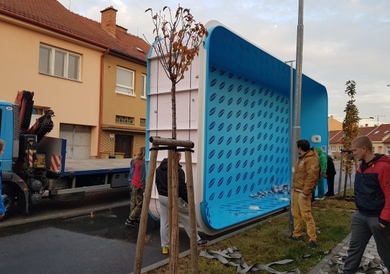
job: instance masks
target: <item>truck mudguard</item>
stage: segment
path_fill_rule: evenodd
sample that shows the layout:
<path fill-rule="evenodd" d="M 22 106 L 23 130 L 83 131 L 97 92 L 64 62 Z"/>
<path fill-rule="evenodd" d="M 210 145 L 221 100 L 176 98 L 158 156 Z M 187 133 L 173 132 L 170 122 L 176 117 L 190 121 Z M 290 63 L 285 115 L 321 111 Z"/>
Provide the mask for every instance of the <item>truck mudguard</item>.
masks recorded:
<path fill-rule="evenodd" d="M 29 193 L 28 188 L 26 184 L 22 178 L 21 178 L 16 174 L 12 172 L 6 172 L 3 172 L 2 176 L 3 182 L 3 187 L 7 184 L 11 186 L 14 191 L 15 189 L 14 195 L 18 197 L 18 209 L 21 213 L 26 214 L 30 213 L 29 212 Z"/>

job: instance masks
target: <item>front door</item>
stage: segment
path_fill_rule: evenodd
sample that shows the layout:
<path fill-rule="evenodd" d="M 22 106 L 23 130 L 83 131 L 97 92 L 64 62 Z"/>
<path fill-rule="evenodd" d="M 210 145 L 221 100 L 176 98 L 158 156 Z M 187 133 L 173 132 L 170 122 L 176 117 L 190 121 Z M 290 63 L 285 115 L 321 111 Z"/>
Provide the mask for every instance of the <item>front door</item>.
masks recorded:
<path fill-rule="evenodd" d="M 133 153 L 132 149 L 133 145 L 133 136 L 129 135 L 122 135 L 116 134 L 115 137 L 115 152 L 120 152 L 125 153 L 124 156 L 124 158 L 131 158 L 133 157 Z"/>

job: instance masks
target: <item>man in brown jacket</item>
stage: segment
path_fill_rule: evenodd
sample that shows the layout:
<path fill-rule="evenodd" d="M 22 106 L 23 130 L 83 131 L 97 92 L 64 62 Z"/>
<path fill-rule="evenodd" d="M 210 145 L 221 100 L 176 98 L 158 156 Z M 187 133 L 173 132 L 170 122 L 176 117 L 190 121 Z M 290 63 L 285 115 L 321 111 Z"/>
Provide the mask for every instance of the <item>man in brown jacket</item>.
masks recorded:
<path fill-rule="evenodd" d="M 303 230 L 303 220 L 306 224 L 307 230 L 307 234 L 309 237 L 309 248 L 318 248 L 315 224 L 311 211 L 311 197 L 316 187 L 319 175 L 320 168 L 318 158 L 314 150 L 310 148 L 310 142 L 307 140 L 297 140 L 297 146 L 299 158 L 294 168 L 294 174 L 292 188 L 292 199 L 291 206 L 294 225 L 294 229 L 293 233 L 289 238 L 296 241 L 301 241 L 301 237 Z"/>

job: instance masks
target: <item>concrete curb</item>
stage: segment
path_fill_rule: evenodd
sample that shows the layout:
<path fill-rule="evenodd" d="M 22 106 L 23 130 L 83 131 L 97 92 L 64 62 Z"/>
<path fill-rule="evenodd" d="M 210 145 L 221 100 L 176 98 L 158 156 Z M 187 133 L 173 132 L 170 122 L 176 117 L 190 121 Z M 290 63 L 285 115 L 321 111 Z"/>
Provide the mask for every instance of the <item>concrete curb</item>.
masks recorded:
<path fill-rule="evenodd" d="M 337 244 L 335 248 L 326 256 L 307 274 L 316 274 L 321 273 L 321 270 L 325 264 L 329 262 L 332 257 L 336 254 L 338 254 L 343 247 L 349 242 L 351 237 L 351 233 L 345 237 L 341 243 Z"/>
<path fill-rule="evenodd" d="M 60 210 L 47 214 L 41 214 L 36 216 L 30 217 L 28 214 L 25 218 L 13 219 L 7 220 L 0 223 L 0 227 L 6 227 L 31 223 L 41 221 L 59 219 L 64 218 L 75 217 L 84 215 L 97 213 L 111 208 L 115 208 L 124 206 L 129 205 L 130 201 L 122 201 L 124 202 L 110 203 L 109 205 L 105 204 L 95 205 L 86 206 L 71 210 Z"/>

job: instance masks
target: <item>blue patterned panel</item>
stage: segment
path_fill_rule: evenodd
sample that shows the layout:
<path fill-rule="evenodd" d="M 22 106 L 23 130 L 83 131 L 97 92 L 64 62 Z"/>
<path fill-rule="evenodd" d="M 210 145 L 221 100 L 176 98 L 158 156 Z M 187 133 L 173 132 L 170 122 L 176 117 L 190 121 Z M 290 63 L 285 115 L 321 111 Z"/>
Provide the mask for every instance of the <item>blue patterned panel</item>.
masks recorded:
<path fill-rule="evenodd" d="M 203 220 L 210 228 L 218 230 L 231 226 L 274 211 L 289 205 L 289 193 L 277 194 L 270 192 L 273 186 L 280 186 L 290 182 L 289 156 L 289 98 L 274 90 L 240 75 L 226 70 L 214 64 L 209 66 L 209 79 L 207 86 L 206 103 L 204 174 L 204 185 Z M 255 196 L 260 192 L 269 192 L 265 197 Z"/>

